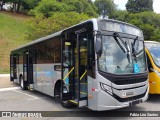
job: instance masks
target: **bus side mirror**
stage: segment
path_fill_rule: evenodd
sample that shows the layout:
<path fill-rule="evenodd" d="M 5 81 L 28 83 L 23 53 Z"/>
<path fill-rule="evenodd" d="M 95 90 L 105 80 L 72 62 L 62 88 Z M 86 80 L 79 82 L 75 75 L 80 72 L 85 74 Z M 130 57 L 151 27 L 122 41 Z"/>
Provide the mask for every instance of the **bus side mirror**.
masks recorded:
<path fill-rule="evenodd" d="M 102 40 L 100 36 L 99 35 L 96 39 L 95 48 L 96 54 L 100 56 L 101 56 L 102 52 Z"/>

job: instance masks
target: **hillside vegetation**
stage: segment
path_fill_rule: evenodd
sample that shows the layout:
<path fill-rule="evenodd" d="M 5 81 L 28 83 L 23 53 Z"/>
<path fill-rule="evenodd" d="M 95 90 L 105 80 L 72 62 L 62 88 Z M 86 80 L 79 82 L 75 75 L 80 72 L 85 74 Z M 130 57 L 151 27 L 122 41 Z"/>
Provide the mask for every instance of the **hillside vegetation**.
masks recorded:
<path fill-rule="evenodd" d="M 153 0 L 128 0 L 126 6 L 126 10 L 119 10 L 113 0 L 55 0 L 1 0 L 4 1 L 0 3 L 0 61 L 0 73 L 9 72 L 9 54 L 11 50 L 26 43 L 30 40 L 34 40 L 45 36 L 55 32 L 69 27 L 83 21 L 91 18 L 104 17 L 108 16 L 111 19 L 118 20 L 132 24 L 138 27 L 143 31 L 145 40 L 158 41 L 160 42 L 160 14 L 154 13 L 153 8 Z M 9 2 L 13 4 L 12 9 L 10 9 L 10 13 L 2 12 L 4 3 L 6 3 Z M 20 13 L 27 14 L 33 17 L 29 17 L 22 15 L 13 13 Z"/>
<path fill-rule="evenodd" d="M 29 30 L 29 28 L 26 23 L 26 19 L 27 20 L 30 18 L 28 17 L 16 14 L 12 14 L 5 12 L 0 12 L 0 74 L 3 73 L 9 73 L 9 59 L 11 50 L 15 49 L 17 47 L 27 43 L 30 40 L 26 40 L 26 34 Z"/>

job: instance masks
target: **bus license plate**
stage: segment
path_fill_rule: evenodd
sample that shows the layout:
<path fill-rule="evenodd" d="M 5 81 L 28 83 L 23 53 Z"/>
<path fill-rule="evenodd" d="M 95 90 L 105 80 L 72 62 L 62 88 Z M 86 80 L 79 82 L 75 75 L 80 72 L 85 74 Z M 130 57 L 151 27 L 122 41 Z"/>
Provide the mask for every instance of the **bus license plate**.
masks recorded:
<path fill-rule="evenodd" d="M 131 102 L 130 101 L 129 106 L 132 106 L 137 104 L 142 103 L 142 100 L 136 100 Z"/>

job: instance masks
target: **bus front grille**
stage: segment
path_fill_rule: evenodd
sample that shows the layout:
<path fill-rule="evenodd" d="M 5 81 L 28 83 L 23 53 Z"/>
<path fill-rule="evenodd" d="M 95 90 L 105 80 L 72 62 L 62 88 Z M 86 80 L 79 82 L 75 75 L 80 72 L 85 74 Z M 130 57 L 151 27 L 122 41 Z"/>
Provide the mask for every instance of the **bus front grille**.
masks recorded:
<path fill-rule="evenodd" d="M 146 77 L 144 78 L 135 78 L 121 79 L 114 79 L 113 82 L 114 83 L 118 85 L 122 85 L 131 84 L 142 82 L 144 82 L 148 79 Z"/>

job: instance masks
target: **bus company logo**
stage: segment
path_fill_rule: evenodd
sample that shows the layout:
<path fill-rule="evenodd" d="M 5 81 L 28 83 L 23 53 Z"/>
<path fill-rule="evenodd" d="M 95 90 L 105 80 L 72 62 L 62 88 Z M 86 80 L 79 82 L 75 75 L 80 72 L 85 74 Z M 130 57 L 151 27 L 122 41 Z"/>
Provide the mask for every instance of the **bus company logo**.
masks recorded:
<path fill-rule="evenodd" d="M 134 92 L 132 91 L 128 91 L 130 92 L 123 92 L 122 95 L 123 97 L 127 97 L 135 95 L 134 94 Z"/>
<path fill-rule="evenodd" d="M 131 96 L 134 95 L 134 92 L 132 91 L 126 93 L 127 96 Z"/>
<path fill-rule="evenodd" d="M 12 117 L 11 114 L 11 112 L 2 112 L 2 117 Z"/>
<path fill-rule="evenodd" d="M 122 95 L 124 97 L 126 97 L 126 92 L 123 92 Z"/>

